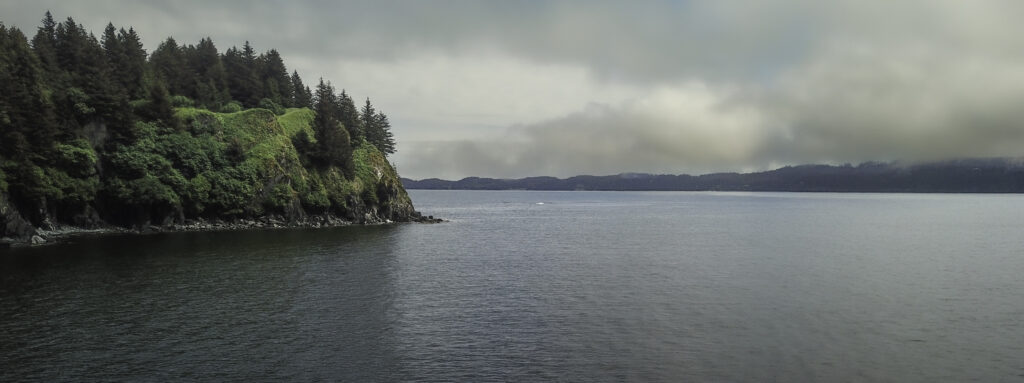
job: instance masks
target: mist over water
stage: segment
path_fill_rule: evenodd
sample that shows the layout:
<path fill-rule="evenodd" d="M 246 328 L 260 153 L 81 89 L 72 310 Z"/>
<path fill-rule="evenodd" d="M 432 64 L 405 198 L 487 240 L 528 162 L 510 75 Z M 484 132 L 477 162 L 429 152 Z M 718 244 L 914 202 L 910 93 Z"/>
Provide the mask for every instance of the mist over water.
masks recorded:
<path fill-rule="evenodd" d="M 391 381 L 414 380 L 471 381 L 767 381 L 1002 381 L 1023 379 L 1024 304 L 1019 235 L 1024 229 L 1024 197 L 1012 195 L 927 195 L 771 193 L 483 192 L 414 190 L 410 192 L 420 211 L 450 220 L 436 225 L 415 224 L 331 229 L 82 237 L 65 244 L 0 252 L 0 381 L 141 381 L 198 380 L 239 381 Z"/>

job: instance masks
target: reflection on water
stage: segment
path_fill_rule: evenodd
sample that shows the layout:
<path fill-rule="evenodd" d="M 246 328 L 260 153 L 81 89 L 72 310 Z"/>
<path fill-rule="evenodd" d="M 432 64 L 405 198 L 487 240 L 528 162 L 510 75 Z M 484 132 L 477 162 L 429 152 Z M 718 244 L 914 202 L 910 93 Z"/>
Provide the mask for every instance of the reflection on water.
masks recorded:
<path fill-rule="evenodd" d="M 656 193 L 412 191 L 421 211 L 451 220 L 439 225 L 414 224 L 326 229 L 83 237 L 62 245 L 0 251 L 0 381 L 176 381 L 180 380 L 367 381 L 680 381 L 1004 381 L 1024 378 L 1020 357 L 1024 340 L 1024 283 L 1018 233 L 1024 232 L 1024 196 L 746 193 Z"/>
<path fill-rule="evenodd" d="M 140 236 L 82 237 L 69 244 L 20 250 L 3 256 L 2 310 L 4 319 L 0 349 L 6 372 L 0 372 L 3 381 L 31 379 L 46 381 L 84 377 L 100 380 L 172 379 L 181 378 L 219 379 L 250 376 L 294 380 L 328 379 L 340 376 L 355 378 L 395 367 L 393 321 L 388 315 L 394 293 L 392 244 L 396 225 L 318 230 L 286 230 L 243 232 L 161 234 Z"/>

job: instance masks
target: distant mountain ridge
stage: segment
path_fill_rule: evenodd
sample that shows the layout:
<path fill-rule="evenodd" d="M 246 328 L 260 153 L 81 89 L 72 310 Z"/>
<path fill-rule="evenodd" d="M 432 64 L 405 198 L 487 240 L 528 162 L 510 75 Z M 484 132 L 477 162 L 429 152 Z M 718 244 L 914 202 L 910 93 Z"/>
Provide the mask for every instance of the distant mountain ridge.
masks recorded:
<path fill-rule="evenodd" d="M 868 162 L 855 166 L 809 165 L 789 166 L 769 171 L 749 173 L 715 173 L 696 176 L 632 173 L 602 176 L 581 175 L 563 179 L 552 177 L 532 177 L 517 179 L 502 179 L 469 177 L 454 182 L 435 178 L 419 180 L 401 179 L 405 189 L 502 190 L 597 190 L 620 191 L 779 191 L 802 192 L 898 192 L 921 193 L 1024 193 L 1024 161 L 1020 158 L 973 158 L 914 164 Z"/>

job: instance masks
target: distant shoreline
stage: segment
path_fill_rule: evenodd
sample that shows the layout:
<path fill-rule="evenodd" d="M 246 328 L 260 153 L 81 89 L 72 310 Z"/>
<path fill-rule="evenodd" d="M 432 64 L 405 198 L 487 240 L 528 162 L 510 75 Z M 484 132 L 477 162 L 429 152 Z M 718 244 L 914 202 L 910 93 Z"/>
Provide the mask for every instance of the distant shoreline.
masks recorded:
<path fill-rule="evenodd" d="M 1024 192 L 956 192 L 938 191 L 934 192 L 900 191 L 802 191 L 780 190 L 638 190 L 634 189 L 626 190 L 609 189 L 593 190 L 586 189 L 572 190 L 548 189 L 459 189 L 453 188 L 449 189 L 433 188 L 409 188 L 409 190 L 436 191 L 461 191 L 484 192 L 561 192 L 569 193 L 580 192 L 593 192 L 598 193 L 607 192 L 616 193 L 621 192 L 626 193 L 630 192 L 673 193 L 735 193 L 739 194 L 746 193 L 767 193 L 790 194 L 847 194 L 854 195 L 861 194 L 866 195 L 875 194 L 886 195 L 884 194 L 930 195 L 1024 195 Z"/>
<path fill-rule="evenodd" d="M 587 191 L 711 191 L 734 192 L 816 192 L 863 193 L 1024 193 L 1024 162 L 1016 158 L 988 158 L 984 159 L 966 159 L 907 165 L 896 163 L 866 163 L 855 166 L 812 165 L 790 166 L 770 171 L 750 173 L 717 173 L 695 176 L 683 174 L 679 175 L 631 173 L 602 176 L 578 176 L 566 178 L 544 177 L 532 177 L 516 179 L 505 179 L 470 177 L 455 181 L 443 180 L 434 178 L 421 180 L 401 179 L 405 189 L 436 190 L 506 190 Z"/>

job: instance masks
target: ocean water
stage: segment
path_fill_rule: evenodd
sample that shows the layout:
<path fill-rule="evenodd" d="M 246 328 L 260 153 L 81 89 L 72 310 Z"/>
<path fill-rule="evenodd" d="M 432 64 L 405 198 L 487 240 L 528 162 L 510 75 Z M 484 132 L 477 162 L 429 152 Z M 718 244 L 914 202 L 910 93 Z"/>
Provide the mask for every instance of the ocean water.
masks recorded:
<path fill-rule="evenodd" d="M 406 224 L 326 229 L 79 237 L 60 245 L 0 251 L 0 381 L 475 381 L 900 381 L 1024 381 L 1024 195 L 976 195 L 627 192 L 426 191 L 409 191 L 419 211 L 449 220 L 440 224 Z"/>

